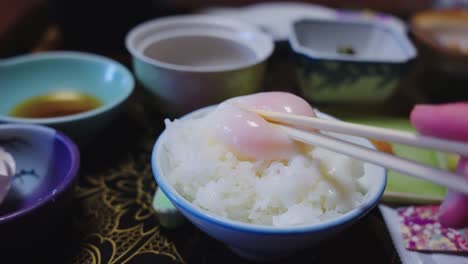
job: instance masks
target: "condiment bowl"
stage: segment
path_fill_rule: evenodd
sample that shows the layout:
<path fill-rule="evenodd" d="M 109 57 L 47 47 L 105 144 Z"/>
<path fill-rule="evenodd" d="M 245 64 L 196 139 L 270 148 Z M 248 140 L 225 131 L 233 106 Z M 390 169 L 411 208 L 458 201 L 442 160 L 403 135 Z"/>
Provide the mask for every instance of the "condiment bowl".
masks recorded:
<path fill-rule="evenodd" d="M 75 143 L 64 134 L 48 127 L 36 125 L 22 124 L 0 124 L 0 146 L 12 155 L 16 164 L 16 173 L 12 179 L 11 186 L 4 201 L 0 206 L 0 232 L 2 237 L 0 244 L 2 251 L 2 257 L 11 250 L 19 252 L 31 247 L 38 247 L 37 243 L 52 243 L 52 235 L 63 231 L 59 228 L 64 225 L 66 212 L 77 177 L 80 161 L 79 151 Z"/>
<path fill-rule="evenodd" d="M 447 73 L 455 76 L 465 78 L 468 74 L 468 9 L 444 9 L 442 10 L 427 10 L 416 13 L 411 17 L 410 24 L 410 28 L 417 42 L 421 48 L 422 56 L 426 65 L 431 68 L 443 73 Z"/>
<path fill-rule="evenodd" d="M 384 168 L 366 163 L 364 167 L 368 191 L 361 205 L 338 217 L 318 223 L 289 227 L 278 227 L 246 223 L 230 220 L 207 211 L 193 204 L 180 195 L 169 182 L 167 176 L 169 168 L 169 157 L 162 143 L 167 139 L 164 131 L 157 140 L 154 146 L 151 159 L 153 174 L 159 187 L 169 199 L 186 218 L 197 227 L 210 236 L 222 242 L 240 256 L 253 260 L 270 260 L 286 256 L 304 248 L 311 247 L 326 239 L 331 237 L 346 229 L 365 215 L 377 204 L 383 193 L 386 185 L 386 172 Z M 187 115 L 183 118 L 198 118 L 213 110 L 213 106 L 198 110 Z M 343 139 L 372 148 L 374 147 L 367 139 L 343 136 Z M 317 112 L 318 116 L 322 118 L 331 118 L 330 116 Z"/>
<path fill-rule="evenodd" d="M 134 80 L 132 75 L 124 66 L 113 60 L 97 55 L 79 52 L 47 52 L 35 54 L 25 55 L 11 58 L 0 61 L 0 82 L 2 86 L 0 93 L 0 123 L 26 123 L 50 126 L 64 132 L 79 143 L 88 141 L 111 121 L 115 118 L 122 105 L 131 94 L 134 88 Z M 34 97 L 59 92 L 86 94 L 95 98 L 100 101 L 101 105 L 94 109 L 87 111 L 69 115 L 37 118 L 15 117 L 11 113 L 14 108 L 25 101 Z"/>
<path fill-rule="evenodd" d="M 394 28 L 373 20 L 324 20 L 312 18 L 302 18 L 295 21 L 291 26 L 289 42 L 292 49 L 296 56 L 299 87 L 302 96 L 314 102 L 327 103 L 375 103 L 381 102 L 390 97 L 396 90 L 401 79 L 407 71 L 411 61 L 416 55 L 416 50 L 406 35 Z"/>
<path fill-rule="evenodd" d="M 137 78 L 142 84 L 158 101 L 157 107 L 164 112 L 177 114 L 189 112 L 198 108 L 220 102 L 231 97 L 255 92 L 261 90 L 266 61 L 273 51 L 273 40 L 267 35 L 261 32 L 253 26 L 238 21 L 216 16 L 202 15 L 185 15 L 160 18 L 143 23 L 137 26 L 126 35 L 126 46 L 133 59 L 133 67 Z"/>

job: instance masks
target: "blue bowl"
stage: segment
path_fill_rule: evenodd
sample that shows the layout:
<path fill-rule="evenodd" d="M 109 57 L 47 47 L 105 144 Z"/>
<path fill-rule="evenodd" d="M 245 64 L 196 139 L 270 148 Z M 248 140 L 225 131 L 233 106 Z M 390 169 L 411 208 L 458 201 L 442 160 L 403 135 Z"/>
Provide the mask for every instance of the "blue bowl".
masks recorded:
<path fill-rule="evenodd" d="M 122 105 L 131 94 L 134 88 L 134 80 L 132 74 L 123 66 L 115 61 L 101 56 L 78 52 L 49 52 L 22 56 L 0 61 L 0 82 L 2 86 L 0 93 L 0 123 L 25 123 L 45 125 L 61 130 L 77 141 L 81 142 L 89 140 L 115 117 Z M 20 118 L 8 116 L 12 109 L 18 104 L 32 97 L 63 90 L 89 94 L 98 98 L 103 104 L 99 107 L 89 111 L 67 116 L 48 118 Z"/>
<path fill-rule="evenodd" d="M 22 251 L 30 245 L 40 241 L 47 243 L 64 222 L 65 213 L 71 197 L 73 186 L 76 181 L 80 162 L 80 156 L 76 144 L 65 135 L 51 128 L 43 126 L 23 124 L 1 124 L 0 129 L 0 146 L 10 153 L 16 161 L 16 173 L 12 179 L 11 186 L 4 201 L 0 205 L 0 232 L 2 236 L 0 243 L 3 252 L 7 249 Z M 37 244 L 32 248 L 38 248 Z"/>
<path fill-rule="evenodd" d="M 366 198 L 362 204 L 343 215 L 320 223 L 294 227 L 277 227 L 251 224 L 230 220 L 213 214 L 197 207 L 180 195 L 169 182 L 165 173 L 168 169 L 168 159 L 163 144 L 166 137 L 165 131 L 159 137 L 154 146 L 151 161 L 153 174 L 160 188 L 169 199 L 183 215 L 197 227 L 210 236 L 224 243 L 236 253 L 244 258 L 263 261 L 275 259 L 289 255 L 301 249 L 313 246 L 323 240 L 332 237 L 348 227 L 365 215 L 377 204 L 384 191 L 386 183 L 386 172 L 384 168 L 365 163 L 366 176 L 372 178 Z M 197 118 L 214 109 L 213 107 L 207 107 L 189 114 L 183 118 Z M 365 139 L 353 137 L 345 137 L 355 143 L 373 148 L 372 144 Z M 319 117 L 326 118 L 330 117 L 318 112 Z"/>
<path fill-rule="evenodd" d="M 379 103 L 393 95 L 416 54 L 414 46 L 404 33 L 391 27 L 384 25 L 378 21 L 334 20 L 324 20 L 308 18 L 296 20 L 292 25 L 289 43 L 296 56 L 297 66 L 297 76 L 299 84 L 299 89 L 304 97 L 314 102 Z"/>

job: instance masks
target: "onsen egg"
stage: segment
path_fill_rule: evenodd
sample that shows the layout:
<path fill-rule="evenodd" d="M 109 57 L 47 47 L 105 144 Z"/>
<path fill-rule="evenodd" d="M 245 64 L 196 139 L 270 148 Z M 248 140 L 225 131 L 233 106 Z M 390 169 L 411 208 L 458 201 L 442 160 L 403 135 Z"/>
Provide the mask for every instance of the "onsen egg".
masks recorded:
<path fill-rule="evenodd" d="M 254 109 L 288 113 L 293 114 L 311 116 L 315 116 L 313 109 L 305 100 L 293 94 L 282 92 L 266 92 L 234 98 L 223 103 L 218 106 L 214 114 L 215 134 L 232 151 L 239 156 L 244 158 L 262 160 L 287 159 L 292 155 L 300 151 L 301 145 L 290 138 L 283 131 L 248 109 Z"/>

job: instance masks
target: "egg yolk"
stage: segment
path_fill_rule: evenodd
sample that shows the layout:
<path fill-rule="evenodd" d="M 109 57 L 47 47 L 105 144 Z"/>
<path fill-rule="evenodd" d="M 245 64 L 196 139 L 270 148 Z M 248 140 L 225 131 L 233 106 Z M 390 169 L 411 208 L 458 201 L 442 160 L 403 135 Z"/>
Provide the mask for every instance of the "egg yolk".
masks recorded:
<path fill-rule="evenodd" d="M 213 114 L 215 127 L 215 136 L 221 140 L 230 150 L 240 157 L 249 159 L 264 160 L 274 160 L 287 159 L 300 151 L 301 145 L 290 138 L 280 129 L 265 120 L 257 114 L 245 108 L 286 113 L 300 115 L 315 116 L 313 109 L 305 100 L 293 94 L 284 92 L 265 92 L 251 95 L 238 97 L 230 99 L 220 104 Z"/>

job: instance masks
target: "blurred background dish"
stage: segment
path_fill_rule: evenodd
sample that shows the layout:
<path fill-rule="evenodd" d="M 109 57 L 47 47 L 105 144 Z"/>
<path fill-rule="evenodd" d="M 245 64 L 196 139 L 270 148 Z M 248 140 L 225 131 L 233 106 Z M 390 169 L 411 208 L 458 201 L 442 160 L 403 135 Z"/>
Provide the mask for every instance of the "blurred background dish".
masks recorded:
<path fill-rule="evenodd" d="M 80 163 L 80 156 L 77 146 L 65 135 L 51 128 L 41 126 L 25 124 L 2 124 L 0 128 L 0 145 L 12 155 L 16 163 L 16 173 L 13 179 L 11 187 L 4 201 L 0 206 L 0 230 L 2 237 L 0 244 L 3 254 L 13 254 L 10 250 L 23 254 L 25 248 L 31 249 L 31 253 L 36 251 L 37 243 L 51 243 L 51 238 L 61 233 L 66 221 L 65 217 L 77 176 Z"/>
<path fill-rule="evenodd" d="M 304 97 L 316 103 L 331 102 L 372 103 L 384 101 L 394 93 L 411 60 L 416 57 L 416 51 L 411 42 L 405 35 L 390 28 L 374 21 L 324 20 L 309 18 L 302 18 L 293 23 L 289 40 L 291 47 L 296 54 L 298 66 L 297 75 L 300 91 Z"/>
<path fill-rule="evenodd" d="M 174 114 L 181 114 L 197 108 L 219 102 L 234 96 L 252 93 L 262 89 L 266 61 L 273 51 L 273 42 L 271 38 L 254 27 L 236 20 L 232 20 L 217 16 L 201 15 L 176 16 L 152 20 L 138 25 L 127 34 L 126 41 L 126 46 L 132 57 L 133 66 L 136 76 L 146 90 L 150 92 L 159 101 L 157 105 L 161 111 Z"/>
<path fill-rule="evenodd" d="M 428 60 L 424 65 L 429 65 L 430 68 L 450 74 L 467 77 L 468 73 L 468 9 L 443 9 L 441 10 L 428 10 L 417 13 L 410 19 L 411 31 L 414 35 L 417 42 L 421 47 L 421 52 L 424 53 L 424 58 Z"/>
<path fill-rule="evenodd" d="M 246 22 L 256 26 L 265 32 L 271 35 L 275 42 L 287 42 L 290 31 L 290 25 L 296 20 L 302 17 L 307 17 L 319 19 L 365 21 L 371 21 L 389 26 L 406 35 L 407 28 L 405 22 L 397 17 L 386 13 L 368 10 L 339 9 L 335 9 L 320 5 L 311 3 L 299 2 L 279 2 L 267 2 L 248 5 L 244 7 L 215 7 L 204 9 L 200 12 L 215 15 L 221 15 Z"/>
<path fill-rule="evenodd" d="M 363 10 L 341 9 L 337 9 L 336 12 L 337 19 L 363 20 L 364 21 L 372 21 L 383 24 L 403 34 L 407 34 L 408 29 L 406 24 L 403 20 L 396 16 L 387 13 L 379 12 L 371 10 Z"/>
<path fill-rule="evenodd" d="M 440 103 L 461 101 L 468 100 L 468 91 L 466 83 L 468 79 L 468 53 L 466 53 L 468 42 L 468 9 L 434 9 L 414 13 L 409 19 L 410 29 L 420 52 L 417 68 L 419 80 L 415 85 L 419 87 L 421 94 L 424 94 L 432 103 Z"/>
<path fill-rule="evenodd" d="M 131 73 L 123 66 L 115 61 L 101 56 L 76 52 L 47 52 L 10 58 L 0 61 L 0 83 L 2 83 L 0 111 L 0 123 L 27 123 L 51 126 L 64 132 L 79 142 L 89 141 L 102 129 L 113 120 L 123 104 L 131 94 L 134 88 L 134 80 Z"/>
<path fill-rule="evenodd" d="M 324 19 L 336 19 L 336 14 L 334 9 L 318 5 L 308 3 L 294 2 L 266 2 L 262 3 L 254 4 L 239 8 L 212 8 L 203 10 L 204 13 L 225 16 L 255 25 L 266 33 L 270 34 L 276 42 L 287 41 L 289 33 L 290 25 L 294 20 L 300 17 L 307 16 Z"/>

